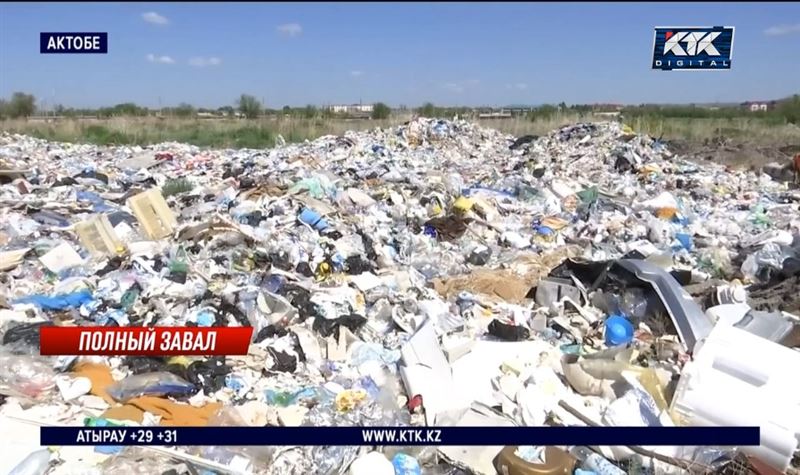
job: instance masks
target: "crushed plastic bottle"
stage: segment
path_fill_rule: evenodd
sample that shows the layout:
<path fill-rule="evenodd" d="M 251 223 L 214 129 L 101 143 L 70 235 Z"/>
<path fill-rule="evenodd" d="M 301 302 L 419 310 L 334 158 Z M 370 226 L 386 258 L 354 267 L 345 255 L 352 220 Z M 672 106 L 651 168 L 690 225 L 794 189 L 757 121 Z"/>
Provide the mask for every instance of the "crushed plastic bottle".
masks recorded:
<path fill-rule="evenodd" d="M 51 453 L 49 449 L 41 449 L 31 453 L 10 471 L 8 475 L 42 475 L 46 473 L 51 459 Z"/>

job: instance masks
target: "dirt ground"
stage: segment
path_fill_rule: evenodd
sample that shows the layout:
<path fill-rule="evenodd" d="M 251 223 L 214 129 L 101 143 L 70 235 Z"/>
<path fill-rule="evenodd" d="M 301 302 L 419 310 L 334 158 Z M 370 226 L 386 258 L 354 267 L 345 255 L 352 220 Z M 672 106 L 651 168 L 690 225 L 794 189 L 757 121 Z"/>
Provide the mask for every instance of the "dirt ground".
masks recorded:
<path fill-rule="evenodd" d="M 800 152 L 800 143 L 782 143 L 766 146 L 741 141 L 721 139 L 713 139 L 702 142 L 692 142 L 676 140 L 666 142 L 672 152 L 683 155 L 692 160 L 699 162 L 712 161 L 736 167 L 749 168 L 753 169 L 767 166 L 772 163 L 778 164 L 782 167 L 788 166 L 790 159 Z M 790 172 L 787 179 L 791 179 Z"/>

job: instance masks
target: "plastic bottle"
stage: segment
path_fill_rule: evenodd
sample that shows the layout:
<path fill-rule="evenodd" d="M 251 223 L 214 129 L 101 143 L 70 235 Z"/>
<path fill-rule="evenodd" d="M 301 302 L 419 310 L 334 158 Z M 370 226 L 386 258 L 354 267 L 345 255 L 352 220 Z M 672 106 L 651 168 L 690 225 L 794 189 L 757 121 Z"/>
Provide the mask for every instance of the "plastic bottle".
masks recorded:
<path fill-rule="evenodd" d="M 35 451 L 30 454 L 9 472 L 9 475 L 41 475 L 45 473 L 48 467 L 51 456 L 50 450 L 45 448 Z"/>
<path fill-rule="evenodd" d="M 642 319 L 646 316 L 647 306 L 648 303 L 643 289 L 637 288 L 628 288 L 623 293 L 620 304 L 620 309 L 629 319 L 634 320 Z"/>
<path fill-rule="evenodd" d="M 579 446 L 571 448 L 570 453 L 580 461 L 582 469 L 589 470 L 599 475 L 626 475 L 626 472 L 615 465 L 599 454 L 596 453 L 587 447 Z"/>
<path fill-rule="evenodd" d="M 229 448 L 218 446 L 212 446 L 210 447 L 206 447 L 202 452 L 202 457 L 209 460 L 228 466 L 238 471 L 243 472 L 249 471 L 252 465 L 252 461 L 247 457 L 235 452 Z"/>
<path fill-rule="evenodd" d="M 282 407 L 287 407 L 293 404 L 296 396 L 292 393 L 287 391 L 276 391 L 269 389 L 265 392 L 267 401 L 270 405 L 274 405 Z"/>
<path fill-rule="evenodd" d="M 171 273 L 176 274 L 187 274 L 188 272 L 187 255 L 185 249 L 181 245 L 176 252 L 174 257 L 169 263 L 169 269 Z"/>
<path fill-rule="evenodd" d="M 421 468 L 419 463 L 416 458 L 401 452 L 396 454 L 392 459 L 392 464 L 394 467 L 395 475 L 421 475 Z"/>
<path fill-rule="evenodd" d="M 120 300 L 120 304 L 124 310 L 129 310 L 134 304 L 137 300 L 140 294 L 140 288 L 138 285 L 134 285 L 128 290 L 124 293 Z"/>
<path fill-rule="evenodd" d="M 276 274 L 272 274 L 265 279 L 262 286 L 266 290 L 271 293 L 275 294 L 279 293 L 286 283 L 286 278 L 280 275 Z"/>

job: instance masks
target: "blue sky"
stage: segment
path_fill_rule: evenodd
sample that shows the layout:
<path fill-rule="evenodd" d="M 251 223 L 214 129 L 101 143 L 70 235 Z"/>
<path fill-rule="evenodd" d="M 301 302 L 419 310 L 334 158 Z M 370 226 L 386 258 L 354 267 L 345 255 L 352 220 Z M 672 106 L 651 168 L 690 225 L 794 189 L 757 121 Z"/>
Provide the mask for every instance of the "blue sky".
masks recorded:
<path fill-rule="evenodd" d="M 445 105 L 483 105 L 565 103 L 711 102 L 777 98 L 800 92 L 800 3 L 627 3 L 605 4 L 485 3 L 304 3 L 268 4 L 246 3 L 172 3 L 0 4 L 0 96 L 8 96 L 14 91 L 27 91 L 50 103 L 89 107 L 132 101 L 150 107 L 188 102 L 205 108 L 232 104 L 241 93 L 251 93 L 271 106 L 384 101 L 392 105 L 415 106 L 427 101 Z M 654 26 L 736 26 L 731 72 L 671 72 L 650 70 Z M 109 33 L 108 55 L 40 55 L 39 32 L 102 31 Z"/>

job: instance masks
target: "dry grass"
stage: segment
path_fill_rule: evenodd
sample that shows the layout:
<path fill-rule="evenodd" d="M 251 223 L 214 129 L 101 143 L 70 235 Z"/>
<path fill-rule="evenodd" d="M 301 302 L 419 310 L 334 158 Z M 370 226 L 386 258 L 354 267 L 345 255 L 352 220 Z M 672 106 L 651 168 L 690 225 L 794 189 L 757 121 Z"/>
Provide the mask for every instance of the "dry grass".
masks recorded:
<path fill-rule="evenodd" d="M 381 120 L 312 119 L 275 117 L 256 120 L 153 118 L 67 119 L 54 122 L 15 120 L 0 122 L 0 131 L 22 133 L 57 141 L 109 144 L 136 144 L 143 145 L 168 141 L 184 142 L 209 147 L 244 147 L 261 148 L 274 146 L 279 134 L 288 142 L 299 142 L 329 134 L 340 135 L 348 130 L 361 130 L 398 125 L 409 119 L 409 115 Z M 792 125 L 775 125 L 758 118 L 708 119 L 695 118 L 691 119 L 642 117 L 632 119 L 628 122 L 636 131 L 669 140 L 696 142 L 723 137 L 737 141 L 766 145 L 800 144 L 800 128 Z M 532 121 L 526 118 L 492 119 L 476 120 L 479 124 L 518 136 L 529 134 L 543 135 L 562 126 L 579 122 L 609 120 L 605 117 L 573 114 L 559 114 Z"/>
<path fill-rule="evenodd" d="M 704 118 L 662 118 L 638 117 L 625 122 L 639 133 L 644 133 L 656 138 L 661 137 L 666 140 L 676 140 L 690 142 L 700 142 L 722 138 L 761 145 L 770 145 L 779 146 L 787 144 L 800 144 L 800 127 L 789 124 L 772 124 L 761 118 L 708 119 Z M 487 127 L 491 127 L 518 136 L 529 134 L 542 135 L 562 126 L 582 122 L 591 122 L 609 120 L 605 117 L 594 117 L 590 115 L 560 114 L 549 118 L 532 121 L 522 118 L 482 120 L 478 122 Z"/>

